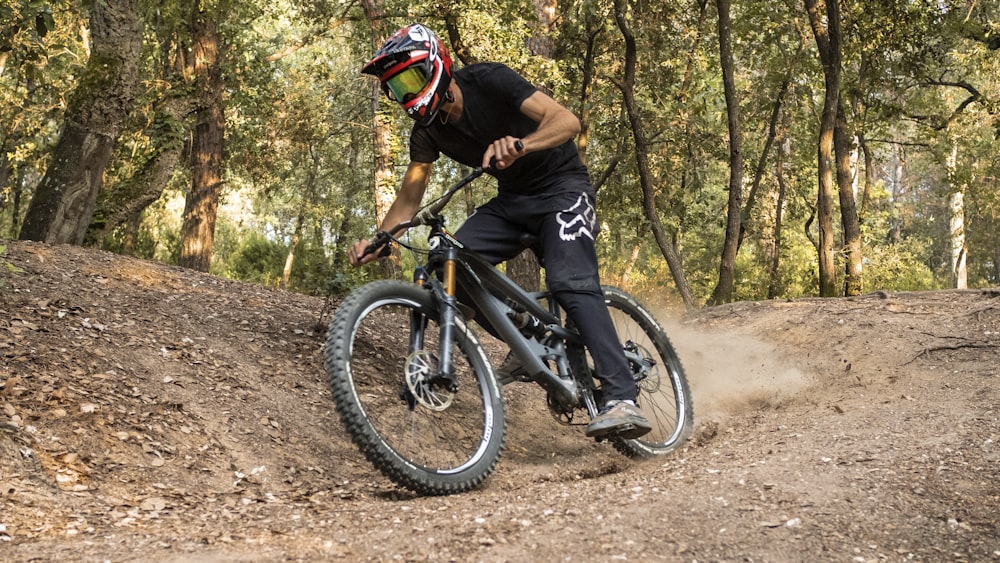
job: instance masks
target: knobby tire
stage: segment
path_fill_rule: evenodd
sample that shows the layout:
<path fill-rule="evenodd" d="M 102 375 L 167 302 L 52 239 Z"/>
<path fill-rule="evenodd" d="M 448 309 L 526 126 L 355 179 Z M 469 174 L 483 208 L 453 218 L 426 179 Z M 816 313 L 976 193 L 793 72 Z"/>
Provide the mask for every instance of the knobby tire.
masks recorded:
<path fill-rule="evenodd" d="M 668 337 L 653 316 L 638 301 L 621 289 L 603 286 L 607 306 L 623 346 L 635 348 L 656 361 L 645 378 L 637 382 L 638 404 L 653 426 L 653 430 L 641 438 L 629 440 L 616 438 L 611 439 L 613 446 L 620 452 L 632 458 L 648 458 L 668 453 L 679 447 L 691 434 L 693 427 L 693 409 L 690 390 L 682 364 Z"/>
<path fill-rule="evenodd" d="M 355 290 L 341 303 L 330 324 L 324 349 L 326 375 L 340 419 L 355 445 L 376 468 L 395 483 L 421 494 L 438 495 L 463 492 L 479 486 L 494 470 L 503 450 L 506 425 L 503 403 L 491 364 L 477 339 L 460 318 L 456 323 L 452 356 L 458 389 L 453 393 L 445 386 L 428 383 L 436 372 L 438 351 L 438 303 L 429 290 L 407 282 L 388 280 L 369 283 Z M 422 351 L 409 355 L 408 350 L 415 326 L 414 319 L 424 319 Z"/>

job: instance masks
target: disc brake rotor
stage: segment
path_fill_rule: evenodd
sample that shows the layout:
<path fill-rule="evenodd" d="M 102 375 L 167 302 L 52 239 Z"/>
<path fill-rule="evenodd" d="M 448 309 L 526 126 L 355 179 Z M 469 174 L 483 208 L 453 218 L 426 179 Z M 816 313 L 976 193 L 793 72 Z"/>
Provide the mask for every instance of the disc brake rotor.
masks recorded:
<path fill-rule="evenodd" d="M 423 350 L 412 352 L 407 359 L 405 379 L 408 388 L 418 403 L 428 409 L 435 411 L 443 411 L 450 406 L 454 398 L 454 393 L 431 383 L 431 375 L 435 370 L 437 363 L 433 355 Z"/>

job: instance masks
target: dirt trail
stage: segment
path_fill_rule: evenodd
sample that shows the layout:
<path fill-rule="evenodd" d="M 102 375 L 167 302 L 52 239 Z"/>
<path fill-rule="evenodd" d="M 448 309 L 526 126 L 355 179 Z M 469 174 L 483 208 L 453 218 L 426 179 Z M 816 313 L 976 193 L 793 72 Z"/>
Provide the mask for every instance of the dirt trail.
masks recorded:
<path fill-rule="evenodd" d="M 332 560 L 479 561 L 567 560 L 580 561 L 1000 561 L 1000 436 L 997 366 L 1000 361 L 1000 291 L 876 293 L 853 299 L 808 299 L 725 305 L 668 323 L 692 384 L 697 427 L 690 443 L 670 457 L 637 463 L 583 437 L 581 428 L 556 426 L 535 387 L 521 383 L 504 388 L 509 411 L 508 449 L 496 473 L 478 491 L 450 497 L 419 498 L 381 478 L 346 439 L 332 411 L 320 361 L 322 301 L 87 249 L 8 241 L 0 262 L 0 561 L 309 561 Z"/>

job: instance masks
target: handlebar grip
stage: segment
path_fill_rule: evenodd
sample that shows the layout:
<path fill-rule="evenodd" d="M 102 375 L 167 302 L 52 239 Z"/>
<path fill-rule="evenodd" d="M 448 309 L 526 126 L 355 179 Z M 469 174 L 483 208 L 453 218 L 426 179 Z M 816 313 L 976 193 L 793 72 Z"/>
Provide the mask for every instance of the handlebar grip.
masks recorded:
<path fill-rule="evenodd" d="M 374 243 L 370 243 L 366 248 L 359 258 L 360 259 L 362 259 L 373 253 L 378 248 Z"/>
<path fill-rule="evenodd" d="M 380 257 L 384 257 L 391 254 L 391 239 L 386 231 L 379 231 L 372 242 L 367 246 L 365 250 L 359 258 L 363 258 L 373 253 L 380 248 L 382 248 L 378 255 Z"/>

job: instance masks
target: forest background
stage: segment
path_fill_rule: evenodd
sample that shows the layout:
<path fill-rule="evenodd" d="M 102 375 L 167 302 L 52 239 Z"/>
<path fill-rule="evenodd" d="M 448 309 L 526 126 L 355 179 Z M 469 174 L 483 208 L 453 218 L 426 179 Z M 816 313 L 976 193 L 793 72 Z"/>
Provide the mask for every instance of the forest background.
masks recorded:
<path fill-rule="evenodd" d="M 376 276 L 403 275 L 413 266 L 397 257 L 379 268 L 351 269 L 345 262 L 346 246 L 371 235 L 392 198 L 406 161 L 409 121 L 359 69 L 378 45 L 398 27 L 418 21 L 438 31 L 458 65 L 488 60 L 506 63 L 576 113 L 584 127 L 576 142 L 598 189 L 602 278 L 656 302 L 691 308 L 734 300 L 849 295 L 870 291 L 1000 286 L 1000 3 L 994 0 L 748 1 L 571 0 L 349 1 L 0 0 L 0 237 L 92 246 L 294 291 L 340 294 Z M 450 209 L 452 228 L 496 191 L 489 181 L 479 181 Z M 466 171 L 442 158 L 429 194 L 439 193 Z M 537 283 L 537 267 L 529 260 L 508 270 L 526 285 Z M 409 233 L 409 244 L 423 245 L 421 233 Z"/>

